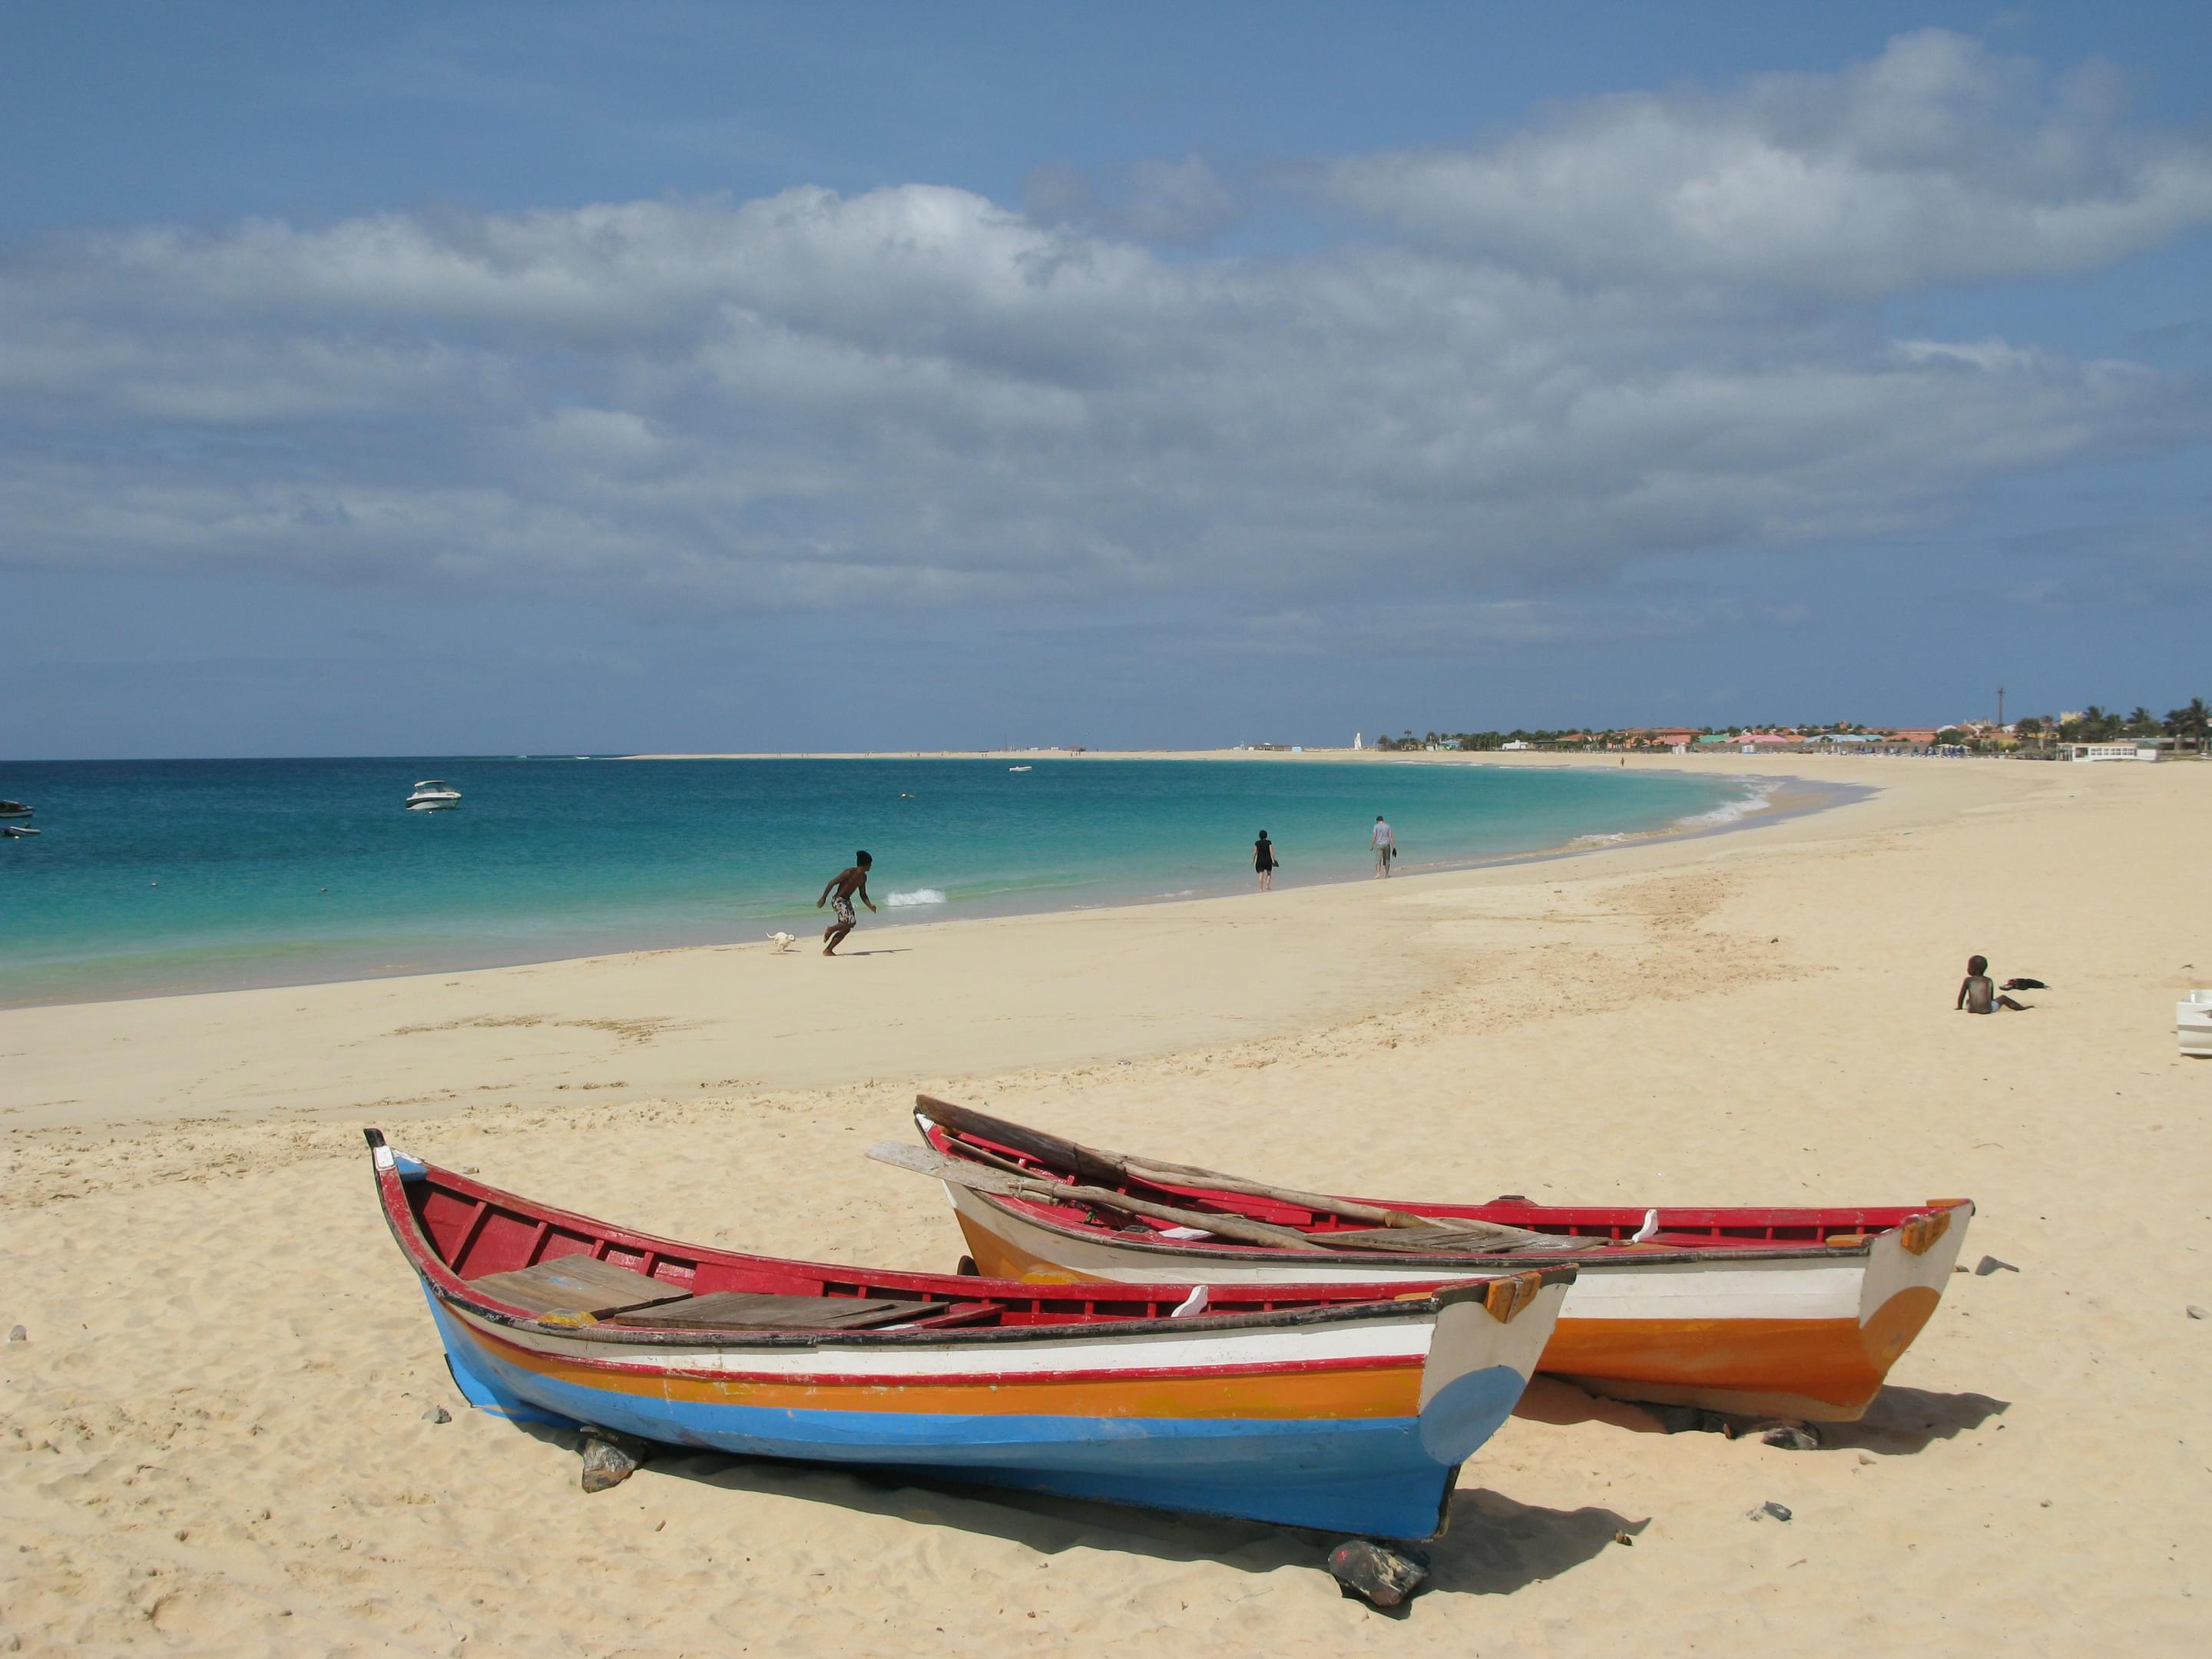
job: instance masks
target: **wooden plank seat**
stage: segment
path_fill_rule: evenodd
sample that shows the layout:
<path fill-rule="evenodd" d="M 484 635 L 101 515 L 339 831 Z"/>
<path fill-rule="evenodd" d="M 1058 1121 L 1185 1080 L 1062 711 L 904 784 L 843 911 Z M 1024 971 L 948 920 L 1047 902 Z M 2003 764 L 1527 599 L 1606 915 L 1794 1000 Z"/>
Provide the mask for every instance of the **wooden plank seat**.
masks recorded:
<path fill-rule="evenodd" d="M 471 1289 L 536 1315 L 586 1315 L 598 1318 L 690 1297 L 685 1289 L 629 1268 L 580 1253 L 548 1259 L 526 1268 L 494 1274 L 471 1281 Z"/>
<path fill-rule="evenodd" d="M 945 1302 L 718 1291 L 624 1312 L 619 1322 L 659 1328 L 757 1328 L 815 1330 L 872 1328 L 943 1315 L 952 1305 Z"/>

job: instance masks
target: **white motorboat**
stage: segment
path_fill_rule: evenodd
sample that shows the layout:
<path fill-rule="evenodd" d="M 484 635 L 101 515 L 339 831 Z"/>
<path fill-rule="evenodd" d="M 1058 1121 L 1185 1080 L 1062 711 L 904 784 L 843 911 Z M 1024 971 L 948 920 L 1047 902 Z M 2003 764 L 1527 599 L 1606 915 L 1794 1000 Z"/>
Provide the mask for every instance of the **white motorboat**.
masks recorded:
<path fill-rule="evenodd" d="M 461 793 L 443 781 L 432 780 L 417 781 L 404 804 L 408 811 L 434 811 L 457 807 L 462 799 Z"/>
<path fill-rule="evenodd" d="M 0 799 L 0 819 L 27 818 L 33 815 L 33 808 L 24 803 L 10 799 Z"/>

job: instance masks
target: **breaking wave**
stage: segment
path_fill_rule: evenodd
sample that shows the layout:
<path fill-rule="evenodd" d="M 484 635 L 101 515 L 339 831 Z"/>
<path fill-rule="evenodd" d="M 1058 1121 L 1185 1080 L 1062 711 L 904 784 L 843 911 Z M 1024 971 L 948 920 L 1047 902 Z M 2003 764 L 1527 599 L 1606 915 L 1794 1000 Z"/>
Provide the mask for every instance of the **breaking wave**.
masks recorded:
<path fill-rule="evenodd" d="M 1709 811 L 1684 817 L 1677 821 L 1676 828 L 1683 829 L 1702 829 L 1724 826 L 1769 807 L 1775 792 L 1775 786 L 1761 784 L 1738 799 L 1728 802 Z"/>
<path fill-rule="evenodd" d="M 884 901 L 886 907 L 901 907 L 937 905 L 946 903 L 946 895 L 940 890 L 924 888 L 901 892 L 893 892 L 887 895 Z"/>

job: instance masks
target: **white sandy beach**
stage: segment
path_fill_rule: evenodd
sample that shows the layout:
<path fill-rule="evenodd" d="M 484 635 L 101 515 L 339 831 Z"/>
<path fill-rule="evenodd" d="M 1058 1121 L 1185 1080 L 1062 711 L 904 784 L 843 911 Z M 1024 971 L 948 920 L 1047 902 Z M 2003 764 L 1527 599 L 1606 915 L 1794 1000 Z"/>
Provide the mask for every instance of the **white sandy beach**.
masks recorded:
<path fill-rule="evenodd" d="M 1485 870 L 1109 911 L 860 930 L 846 961 L 750 945 L 395 980 L 0 1012 L 2 1327 L 28 1335 L 0 1349 L 0 1650 L 240 1654 L 860 1654 L 959 1651 L 1462 1655 L 2197 1652 L 2206 1641 L 2212 1437 L 2199 1419 L 2212 1306 L 2212 1065 L 2176 1054 L 2172 1003 L 2212 976 L 2203 872 L 2212 767 L 1698 757 L 1697 767 L 1876 786 L 1869 799 L 1736 832 Z M 701 1456 L 664 1458 L 612 1492 L 584 1497 L 570 1445 L 465 1410 L 450 1386 L 421 1297 L 372 1205 L 360 1127 L 506 1186 L 666 1234 L 819 1259 L 949 1268 L 961 1245 L 939 1189 L 861 1159 L 870 1140 L 902 1135 L 918 1087 L 1127 1148 L 1353 1192 L 1655 1202 L 1886 1202 L 1970 1195 L 1980 1204 L 1960 1275 L 1869 1419 L 1808 1454 L 1658 1428 L 1644 1413 L 1540 1381 L 1512 1424 L 1468 1465 L 1431 1588 L 1401 1621 L 1340 1597 L 1307 1534 Z M 1968 953 L 2051 982 L 2029 1013 L 1969 1020 L 1951 1002 Z M 1793 1521 L 1747 1519 L 1770 1498 Z"/>

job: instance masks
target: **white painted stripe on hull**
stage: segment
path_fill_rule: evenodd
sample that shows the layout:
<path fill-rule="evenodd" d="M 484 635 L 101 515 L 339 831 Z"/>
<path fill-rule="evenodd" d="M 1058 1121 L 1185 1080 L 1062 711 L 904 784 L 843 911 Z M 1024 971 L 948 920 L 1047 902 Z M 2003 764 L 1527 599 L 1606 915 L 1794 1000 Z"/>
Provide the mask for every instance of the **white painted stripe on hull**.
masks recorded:
<path fill-rule="evenodd" d="M 1079 1341 L 971 1342 L 961 1346 L 883 1346 L 832 1344 L 812 1347 L 629 1346 L 501 1326 L 448 1304 L 450 1313 L 496 1340 L 559 1358 L 651 1365 L 687 1371 L 902 1380 L 994 1373 L 1012 1376 L 1059 1372 L 1110 1376 L 1116 1371 L 1383 1359 L 1419 1366 L 1428 1355 L 1435 1322 L 1431 1316 L 1358 1324 L 1279 1327 L 1237 1331 L 1093 1338 Z M 1548 1334 L 1550 1323 L 1533 1307 L 1505 1328 L 1482 1314 L 1484 1324 L 1514 1332 L 1525 1322 Z"/>

